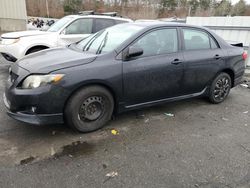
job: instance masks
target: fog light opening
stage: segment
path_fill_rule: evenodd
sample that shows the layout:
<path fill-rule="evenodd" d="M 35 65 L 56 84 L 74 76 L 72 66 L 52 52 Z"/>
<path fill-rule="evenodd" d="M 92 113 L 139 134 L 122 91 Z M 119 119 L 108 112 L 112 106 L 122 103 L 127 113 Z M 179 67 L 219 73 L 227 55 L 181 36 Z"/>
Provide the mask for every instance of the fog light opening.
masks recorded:
<path fill-rule="evenodd" d="M 32 113 L 36 113 L 37 107 L 31 107 L 30 110 Z"/>

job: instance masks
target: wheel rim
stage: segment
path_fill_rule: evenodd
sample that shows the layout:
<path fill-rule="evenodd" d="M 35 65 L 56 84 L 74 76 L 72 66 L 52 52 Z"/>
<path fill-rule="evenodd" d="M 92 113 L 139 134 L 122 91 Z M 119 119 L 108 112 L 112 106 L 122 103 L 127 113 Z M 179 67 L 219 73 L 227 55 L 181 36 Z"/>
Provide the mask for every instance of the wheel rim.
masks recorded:
<path fill-rule="evenodd" d="M 229 78 L 225 77 L 220 78 L 217 82 L 216 81 L 214 92 L 214 98 L 219 101 L 223 100 L 228 94 L 228 93 L 230 89 L 230 82 Z"/>
<path fill-rule="evenodd" d="M 101 117 L 103 115 L 104 111 L 104 101 L 103 97 L 99 96 L 92 96 L 84 100 L 79 110 L 79 118 L 80 120 L 85 122 L 88 121 L 94 121 Z"/>

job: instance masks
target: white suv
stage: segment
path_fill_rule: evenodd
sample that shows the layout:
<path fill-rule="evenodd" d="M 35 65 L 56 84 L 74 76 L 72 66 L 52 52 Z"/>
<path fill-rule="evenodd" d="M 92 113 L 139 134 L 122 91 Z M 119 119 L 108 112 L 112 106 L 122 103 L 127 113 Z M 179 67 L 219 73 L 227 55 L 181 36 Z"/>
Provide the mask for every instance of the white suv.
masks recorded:
<path fill-rule="evenodd" d="M 101 15 L 70 15 L 63 18 L 59 20 L 46 31 L 27 31 L 7 33 L 2 35 L 0 39 L 0 53 L 6 60 L 10 62 L 14 62 L 28 54 L 32 53 L 49 48 L 53 47 L 64 46 L 77 42 L 93 33 L 114 25 L 122 23 L 132 22 L 132 20 L 118 17 L 105 16 Z"/>

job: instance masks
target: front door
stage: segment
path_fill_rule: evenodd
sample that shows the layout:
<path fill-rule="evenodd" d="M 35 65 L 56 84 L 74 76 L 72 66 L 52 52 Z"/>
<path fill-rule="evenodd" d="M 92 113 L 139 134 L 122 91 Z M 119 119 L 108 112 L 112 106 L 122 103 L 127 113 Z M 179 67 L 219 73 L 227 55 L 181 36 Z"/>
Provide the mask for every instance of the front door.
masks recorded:
<path fill-rule="evenodd" d="M 158 100 L 174 97 L 180 95 L 182 85 L 183 73 L 182 55 L 179 52 L 178 33 L 176 28 L 161 28 L 163 29 L 154 30 L 145 34 L 132 44 L 131 46 L 140 47 L 143 49 L 144 53 L 140 56 L 123 62 L 123 76 L 124 94 L 126 106 L 134 105 L 147 102 L 152 102 Z"/>

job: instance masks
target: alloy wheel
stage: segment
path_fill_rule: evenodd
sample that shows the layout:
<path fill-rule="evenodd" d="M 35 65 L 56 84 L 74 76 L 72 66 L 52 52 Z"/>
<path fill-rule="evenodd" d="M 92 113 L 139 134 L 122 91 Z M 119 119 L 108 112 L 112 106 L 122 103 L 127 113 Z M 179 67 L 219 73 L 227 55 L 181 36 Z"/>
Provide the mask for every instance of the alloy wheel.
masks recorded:
<path fill-rule="evenodd" d="M 230 80 L 225 76 L 224 76 L 219 79 L 217 81 L 215 85 L 214 92 L 213 91 L 214 95 L 214 98 L 219 101 L 223 100 L 228 94 L 230 89 Z"/>

